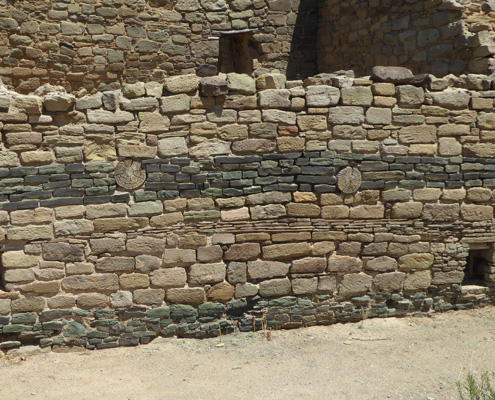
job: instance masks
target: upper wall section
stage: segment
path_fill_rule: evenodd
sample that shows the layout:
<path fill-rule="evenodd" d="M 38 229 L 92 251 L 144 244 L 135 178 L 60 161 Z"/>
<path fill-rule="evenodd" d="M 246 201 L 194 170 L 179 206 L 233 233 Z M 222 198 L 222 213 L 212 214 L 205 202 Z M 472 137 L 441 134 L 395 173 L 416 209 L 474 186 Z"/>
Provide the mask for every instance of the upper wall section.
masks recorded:
<path fill-rule="evenodd" d="M 366 0 L 321 0 L 320 11 L 318 67 L 320 72 L 334 71 L 340 69 L 352 69 L 359 74 L 364 75 L 369 74 L 374 65 L 396 65 L 405 66 L 412 69 L 414 73 L 432 73 L 439 77 L 450 73 L 459 74 L 468 72 L 475 73 L 489 73 L 493 71 L 493 55 L 495 51 L 493 31 L 494 12 L 486 1 L 474 0 L 445 1 L 441 0 L 418 1 Z"/>
<path fill-rule="evenodd" d="M 203 76 L 224 72 L 252 73 L 261 70 L 286 72 L 291 51 L 291 75 L 299 77 L 315 74 L 316 60 L 316 32 L 317 20 L 316 1 L 304 1 L 303 14 L 306 19 L 313 18 L 312 29 L 303 29 L 303 21 L 298 16 L 299 0 L 102 0 L 68 0 L 63 2 L 41 1 L 0 1 L 0 75 L 3 81 L 21 93 L 30 93 L 44 83 L 63 85 L 68 92 L 83 88 L 90 91 L 118 88 L 123 83 L 133 83 L 137 81 L 159 81 L 170 75 L 193 73 Z M 291 50 L 291 40 L 297 25 L 297 39 L 295 48 Z M 236 65 L 237 60 L 245 60 L 242 66 Z M 305 39 L 310 33 L 313 38 Z"/>

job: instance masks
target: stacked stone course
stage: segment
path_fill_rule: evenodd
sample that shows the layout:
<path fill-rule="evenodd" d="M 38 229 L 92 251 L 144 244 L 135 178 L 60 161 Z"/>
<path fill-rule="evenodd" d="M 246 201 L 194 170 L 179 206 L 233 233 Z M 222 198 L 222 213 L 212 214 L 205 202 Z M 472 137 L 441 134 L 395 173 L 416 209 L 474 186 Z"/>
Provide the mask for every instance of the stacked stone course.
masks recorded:
<path fill-rule="evenodd" d="M 364 316 L 394 316 L 475 307 L 493 302 L 495 282 L 493 204 L 495 184 L 495 89 L 490 78 L 477 74 L 431 80 L 431 89 L 373 81 L 344 74 L 327 75 L 289 82 L 280 74 L 266 74 L 256 78 L 233 73 L 204 79 L 192 74 L 167 78 L 163 85 L 155 82 L 126 84 L 121 89 L 79 97 L 47 84 L 28 96 L 2 88 L 0 95 L 1 146 L 0 167 L 1 274 L 4 291 L 0 291 L 0 349 L 35 343 L 44 346 L 77 345 L 92 349 L 147 343 L 158 335 L 202 338 L 239 329 L 286 328 L 358 320 Z M 137 188 L 128 190 L 116 184 L 115 170 L 119 160 L 138 160 L 146 172 L 146 182 Z M 484 252 L 483 286 L 462 285 L 471 250 Z M 358 170 L 363 180 L 354 194 L 339 190 L 339 175 L 347 166 Z"/>

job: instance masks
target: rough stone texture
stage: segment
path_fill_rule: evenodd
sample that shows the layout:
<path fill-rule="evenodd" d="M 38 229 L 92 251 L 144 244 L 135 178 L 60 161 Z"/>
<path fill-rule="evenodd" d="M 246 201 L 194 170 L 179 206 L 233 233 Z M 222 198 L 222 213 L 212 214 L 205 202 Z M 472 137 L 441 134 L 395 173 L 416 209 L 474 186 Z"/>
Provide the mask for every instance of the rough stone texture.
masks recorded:
<path fill-rule="evenodd" d="M 372 277 L 366 274 L 362 273 L 354 273 L 345 275 L 339 287 L 339 295 L 346 297 L 353 296 L 362 295 L 369 291 L 372 281 Z"/>

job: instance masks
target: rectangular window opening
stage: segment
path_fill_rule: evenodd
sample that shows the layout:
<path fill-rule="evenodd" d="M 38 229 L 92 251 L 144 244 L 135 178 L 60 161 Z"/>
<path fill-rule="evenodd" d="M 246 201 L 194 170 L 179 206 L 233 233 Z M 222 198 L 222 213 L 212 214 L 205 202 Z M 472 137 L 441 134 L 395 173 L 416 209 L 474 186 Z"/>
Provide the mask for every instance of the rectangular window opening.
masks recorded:
<path fill-rule="evenodd" d="M 256 51 L 252 41 L 252 32 L 243 32 L 241 33 L 233 33 L 221 35 L 219 39 L 219 71 L 225 73 L 233 72 L 251 75 L 254 70 L 253 64 L 254 54 Z"/>
<path fill-rule="evenodd" d="M 493 251 L 489 249 L 471 249 L 468 256 L 467 265 L 464 272 L 464 278 L 461 285 L 468 285 L 487 286 L 486 274 L 489 274 L 491 269 L 491 264 L 487 259 L 490 257 L 487 257 L 489 252 Z"/>

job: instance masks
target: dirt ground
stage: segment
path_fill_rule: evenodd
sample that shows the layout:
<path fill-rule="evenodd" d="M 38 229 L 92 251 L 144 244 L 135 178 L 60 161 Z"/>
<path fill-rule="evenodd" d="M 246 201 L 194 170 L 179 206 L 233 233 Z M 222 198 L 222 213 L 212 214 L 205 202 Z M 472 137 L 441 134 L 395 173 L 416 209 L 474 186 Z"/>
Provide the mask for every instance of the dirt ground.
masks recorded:
<path fill-rule="evenodd" d="M 59 400 L 64 399 L 146 400 L 185 399 L 391 399 L 458 399 L 454 382 L 464 379 L 468 370 L 478 374 L 484 370 L 495 371 L 495 307 L 479 310 L 444 313 L 430 318 L 368 319 L 364 323 L 335 325 L 273 332 L 269 341 L 263 333 L 240 333 L 207 340 L 158 339 L 150 344 L 137 347 L 91 351 L 0 357 L 0 399 L 10 400 L 21 399 Z"/>

